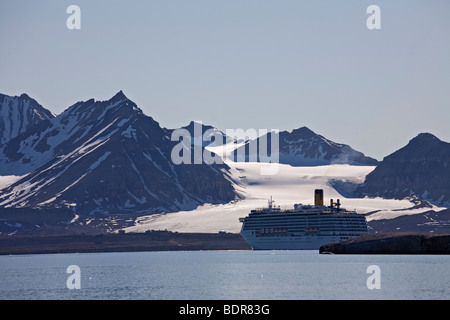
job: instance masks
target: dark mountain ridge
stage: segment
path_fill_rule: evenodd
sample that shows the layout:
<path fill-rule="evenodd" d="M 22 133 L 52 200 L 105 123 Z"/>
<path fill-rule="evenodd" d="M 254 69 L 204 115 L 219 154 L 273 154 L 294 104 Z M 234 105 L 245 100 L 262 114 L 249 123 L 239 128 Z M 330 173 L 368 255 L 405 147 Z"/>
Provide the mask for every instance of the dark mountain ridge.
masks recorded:
<path fill-rule="evenodd" d="M 395 198 L 400 199 L 411 196 L 415 196 L 421 198 L 437 205 L 450 206 L 450 143 L 442 141 L 435 136 L 429 133 L 421 133 L 410 141 L 406 146 L 391 154 L 384 158 L 382 162 L 366 177 L 364 184 L 357 188 L 354 195 L 358 197 L 366 196 L 375 197 Z"/>
<path fill-rule="evenodd" d="M 16 137 L 27 130 L 36 126 L 42 121 L 54 118 L 54 116 L 51 112 L 44 108 L 35 100 L 24 94 L 12 97 L 0 93 L 0 145 L 2 145 L 8 141 Z"/>
<path fill-rule="evenodd" d="M 238 148 L 235 152 L 234 159 L 238 161 L 240 153 L 245 155 L 245 160 L 249 161 L 252 157 L 258 161 L 266 162 L 259 157 L 259 148 L 260 144 L 267 144 L 268 152 L 269 156 L 272 148 L 272 135 L 278 135 L 279 147 L 279 163 L 295 166 L 311 166 L 337 164 L 376 166 L 378 162 L 377 160 L 366 156 L 362 153 L 353 149 L 347 145 L 334 142 L 314 132 L 305 126 L 291 131 L 282 131 L 278 133 L 271 132 L 254 140 L 247 141 L 246 144 Z M 252 142 L 257 145 L 258 154 L 255 155 L 252 151 Z M 273 151 L 277 151 L 275 147 Z"/>
<path fill-rule="evenodd" d="M 26 174 L 20 180 L 0 191 L 0 207 L 56 208 L 61 207 L 70 207 L 79 215 L 106 214 L 118 214 L 142 212 L 149 213 L 190 210 L 204 203 L 222 203 L 231 201 L 237 197 L 227 172 L 229 168 L 225 165 L 184 165 L 174 165 L 171 160 L 171 150 L 177 142 L 171 141 L 166 130 L 150 117 L 144 115 L 139 108 L 120 91 L 108 101 L 90 100 L 76 103 L 56 117 L 27 130 L 20 135 L 10 140 L 3 146 L 0 160 L 3 170 L 2 174 Z"/>

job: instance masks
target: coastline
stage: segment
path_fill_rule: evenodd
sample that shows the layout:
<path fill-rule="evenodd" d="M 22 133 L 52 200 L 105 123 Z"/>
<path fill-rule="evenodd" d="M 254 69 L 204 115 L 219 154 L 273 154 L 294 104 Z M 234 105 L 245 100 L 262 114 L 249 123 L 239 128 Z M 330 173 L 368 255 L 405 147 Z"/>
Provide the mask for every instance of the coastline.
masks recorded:
<path fill-rule="evenodd" d="M 388 233 L 375 233 L 361 236 L 341 242 L 328 244 L 321 246 L 319 250 L 320 254 L 450 254 L 450 234 L 437 234 L 425 233 L 403 232 L 390 232 Z"/>
<path fill-rule="evenodd" d="M 245 250 L 252 250 L 240 234 L 223 232 L 217 233 L 182 233 L 167 231 L 153 231 L 142 233 L 111 233 L 92 235 L 80 234 L 44 236 L 25 236 L 6 238 L 0 238 L 0 255 L 52 254 L 71 253 L 129 252 L 158 251 Z M 365 255 L 378 254 L 450 254 L 450 234 L 429 234 L 408 232 L 377 233 L 361 236 L 341 242 L 327 244 L 320 247 L 318 254 L 361 254 Z"/>
<path fill-rule="evenodd" d="M 0 239 L 0 255 L 44 254 L 71 253 L 125 252 L 152 251 L 179 251 L 202 250 L 249 250 L 251 249 L 239 234 L 229 233 L 179 233 L 167 231 L 154 231 L 143 233 L 134 233 L 87 235 L 80 234 L 74 235 L 46 236 L 29 236 L 6 238 Z"/>

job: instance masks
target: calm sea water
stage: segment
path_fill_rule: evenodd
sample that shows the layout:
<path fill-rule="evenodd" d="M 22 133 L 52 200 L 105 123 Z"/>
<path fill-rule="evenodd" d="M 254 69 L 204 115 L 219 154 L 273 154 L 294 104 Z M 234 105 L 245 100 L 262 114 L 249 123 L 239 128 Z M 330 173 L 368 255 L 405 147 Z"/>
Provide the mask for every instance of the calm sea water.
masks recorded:
<path fill-rule="evenodd" d="M 0 256 L 0 299 L 186 299 L 190 300 L 253 299 L 277 299 L 281 300 L 302 299 L 450 299 L 450 256 L 438 255 L 321 255 L 316 251 L 194 251 L 190 252 L 158 252 L 67 254 L 9 256 Z M 80 267 L 80 289 L 68 289 L 66 283 L 69 276 L 66 269 L 72 264 Z M 369 289 L 366 283 L 371 274 L 366 272 L 370 265 L 378 265 L 380 272 L 380 289 Z"/>

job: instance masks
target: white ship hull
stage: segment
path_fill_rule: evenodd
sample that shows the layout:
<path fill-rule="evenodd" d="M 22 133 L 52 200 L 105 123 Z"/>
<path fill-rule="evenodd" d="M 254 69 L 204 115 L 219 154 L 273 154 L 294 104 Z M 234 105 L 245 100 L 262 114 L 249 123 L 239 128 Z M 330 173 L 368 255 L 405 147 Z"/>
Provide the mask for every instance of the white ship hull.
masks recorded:
<path fill-rule="evenodd" d="M 343 241 L 353 237 L 353 236 L 342 237 L 338 236 L 276 236 L 258 237 L 250 232 L 243 231 L 241 234 L 245 241 L 251 246 L 253 250 L 318 250 L 323 245 L 330 243 Z"/>

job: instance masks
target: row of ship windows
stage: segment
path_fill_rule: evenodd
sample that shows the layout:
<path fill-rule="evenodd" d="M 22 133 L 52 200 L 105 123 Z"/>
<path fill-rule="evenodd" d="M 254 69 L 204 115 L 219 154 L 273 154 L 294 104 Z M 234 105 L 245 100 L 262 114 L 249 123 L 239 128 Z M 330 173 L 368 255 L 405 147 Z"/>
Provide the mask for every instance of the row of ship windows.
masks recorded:
<path fill-rule="evenodd" d="M 314 231 L 321 230 L 319 231 L 346 230 L 367 230 L 367 226 L 358 226 L 346 227 L 342 228 L 342 227 L 338 228 L 334 227 L 327 227 L 315 228 L 295 226 L 296 227 L 291 227 L 287 228 L 287 227 L 282 228 L 278 227 L 271 227 L 251 228 L 245 228 L 242 230 L 274 230 L 283 231 L 281 230 L 288 231 L 304 231 L 302 230 Z"/>
<path fill-rule="evenodd" d="M 309 229 L 313 230 L 317 229 L 324 230 L 331 230 L 336 229 L 336 226 L 334 225 L 319 226 L 315 225 L 314 226 L 300 225 L 282 226 L 283 225 L 277 226 L 273 225 L 269 226 L 267 225 L 263 225 L 265 226 L 244 226 L 244 230 L 263 229 L 290 230 L 300 230 Z M 349 229 L 351 228 L 356 229 L 367 229 L 367 225 L 363 225 L 362 224 L 358 225 L 355 225 L 339 226 L 339 229 Z"/>
<path fill-rule="evenodd" d="M 245 224 L 251 224 L 249 225 L 256 224 L 266 224 L 264 225 L 277 224 L 279 225 L 284 224 L 334 224 L 338 223 L 342 224 L 351 223 L 357 223 L 364 224 L 367 222 L 364 220 L 349 220 L 341 221 L 337 220 L 331 221 L 300 221 L 298 220 L 288 221 L 284 220 L 286 221 L 246 221 Z"/>
<path fill-rule="evenodd" d="M 361 233 L 333 233 L 331 236 L 338 236 L 342 238 L 343 237 L 352 237 L 361 235 Z M 256 233 L 256 236 L 259 237 L 273 237 L 278 236 L 277 234 L 261 233 Z M 305 234 L 301 235 L 302 234 L 296 234 L 298 235 L 294 235 L 294 237 L 297 236 L 329 236 L 329 235 L 322 234 L 316 235 Z"/>
<path fill-rule="evenodd" d="M 266 232 L 305 232 L 303 231 L 310 232 L 318 232 L 320 229 L 320 232 L 332 231 L 336 231 L 336 228 L 321 228 L 318 230 L 305 230 L 305 228 L 291 228 L 284 230 L 275 230 L 278 228 L 263 228 L 259 229 L 249 229 L 252 230 L 260 231 L 263 230 L 269 230 Z M 346 231 L 353 231 L 358 232 L 363 231 L 367 231 L 366 227 L 364 227 L 359 228 L 351 228 L 341 229 L 339 230 Z M 246 230 L 250 230 L 248 229 L 243 229 Z"/>
<path fill-rule="evenodd" d="M 320 223 L 316 224 L 308 223 L 309 224 L 303 223 L 295 223 L 289 224 L 289 226 L 294 227 L 329 227 L 340 227 L 351 226 L 349 227 L 356 226 L 367 226 L 367 224 L 366 223 L 354 222 L 347 222 L 343 223 L 339 222 L 340 223 Z M 271 227 L 286 227 L 287 223 L 282 223 L 260 224 L 249 224 L 245 223 L 245 228 L 258 228 L 258 227 L 262 228 L 270 226 Z"/>
<path fill-rule="evenodd" d="M 331 215 L 317 214 L 310 215 L 300 214 L 294 215 L 290 214 L 286 215 L 274 214 L 266 214 L 264 215 L 249 215 L 248 218 L 251 219 L 282 219 L 287 218 L 318 219 L 322 219 L 337 218 L 341 219 L 358 218 L 364 218 L 364 215 L 358 214 L 347 214 L 337 215 L 329 214 Z"/>
<path fill-rule="evenodd" d="M 296 217 L 291 217 L 277 218 L 273 217 L 275 218 L 260 218 L 256 219 L 245 218 L 246 222 L 259 221 L 269 222 L 270 221 L 363 221 L 367 220 L 363 217 L 356 217 L 350 218 L 346 217 L 345 219 L 343 218 L 334 217 L 326 218 L 316 218 Z"/>
<path fill-rule="evenodd" d="M 245 223 L 258 222 L 266 222 L 288 221 L 292 222 L 297 221 L 312 221 L 316 222 L 321 221 L 328 221 L 326 222 L 335 221 L 367 221 L 363 218 L 365 217 L 340 219 L 338 218 L 323 218 L 317 219 L 301 217 L 296 218 L 285 218 L 281 219 L 279 218 L 275 218 L 267 219 L 269 218 L 259 219 L 245 219 Z"/>

